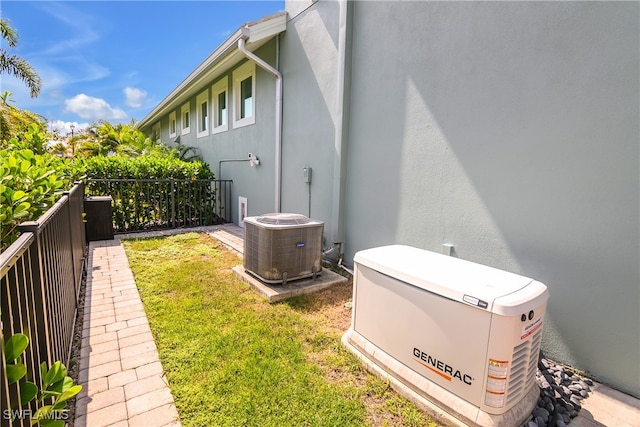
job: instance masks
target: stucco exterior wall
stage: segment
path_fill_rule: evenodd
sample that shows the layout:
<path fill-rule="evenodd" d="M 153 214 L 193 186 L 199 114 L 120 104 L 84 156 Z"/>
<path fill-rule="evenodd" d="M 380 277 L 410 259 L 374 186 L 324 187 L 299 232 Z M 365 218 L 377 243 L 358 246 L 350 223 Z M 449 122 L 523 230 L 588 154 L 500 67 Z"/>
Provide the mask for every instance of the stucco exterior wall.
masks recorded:
<path fill-rule="evenodd" d="M 444 243 L 455 245 L 455 256 L 525 275 L 546 283 L 551 292 L 543 349 L 548 357 L 588 371 L 597 378 L 633 395 L 640 396 L 639 151 L 639 3 L 553 2 L 355 2 L 353 21 L 351 116 L 347 180 L 346 259 L 350 261 L 357 250 L 399 242 L 439 252 Z"/>
<path fill-rule="evenodd" d="M 330 246 L 331 225 L 332 192 L 335 151 L 336 92 L 338 20 L 338 2 L 291 1 L 286 4 L 290 19 L 286 32 L 281 35 L 281 53 L 280 62 L 284 84 L 282 180 L 282 211 L 300 213 L 325 222 L 325 247 Z M 308 184 L 304 182 L 302 170 L 306 167 L 312 167 L 312 183 Z"/>

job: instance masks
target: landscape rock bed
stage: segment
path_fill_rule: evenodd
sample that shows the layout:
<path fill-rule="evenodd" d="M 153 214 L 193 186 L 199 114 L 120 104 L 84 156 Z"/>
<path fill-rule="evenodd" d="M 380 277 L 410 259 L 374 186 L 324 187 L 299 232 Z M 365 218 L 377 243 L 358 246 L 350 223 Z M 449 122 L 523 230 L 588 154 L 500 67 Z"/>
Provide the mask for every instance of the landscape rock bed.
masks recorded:
<path fill-rule="evenodd" d="M 82 385 L 86 388 L 86 384 L 79 383 L 79 362 L 81 354 L 81 346 L 83 331 L 84 306 L 86 291 L 86 286 L 87 272 L 85 267 L 83 273 L 78 296 L 77 309 L 73 338 L 71 346 L 70 360 L 67 375 L 71 377 L 76 385 Z M 74 425 L 76 409 L 76 401 L 79 395 L 77 395 L 67 401 L 67 420 L 66 427 Z M 84 394 L 86 390 L 82 390 L 80 395 Z"/>
<path fill-rule="evenodd" d="M 531 415 L 521 427 L 564 427 L 569 425 L 572 419 L 576 417 L 581 408 L 582 400 L 589 396 L 594 384 L 592 380 L 580 376 L 571 370 L 545 358 L 540 358 L 536 380 L 540 390 L 540 398 Z"/>

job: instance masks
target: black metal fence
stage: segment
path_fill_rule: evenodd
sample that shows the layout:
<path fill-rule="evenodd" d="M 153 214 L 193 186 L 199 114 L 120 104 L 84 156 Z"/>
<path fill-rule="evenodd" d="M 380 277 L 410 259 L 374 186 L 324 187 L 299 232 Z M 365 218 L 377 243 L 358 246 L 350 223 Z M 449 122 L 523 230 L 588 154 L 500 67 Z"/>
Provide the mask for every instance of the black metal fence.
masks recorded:
<path fill-rule="evenodd" d="M 22 357 L 22 362 L 26 367 L 26 379 L 40 387 L 42 383 L 39 364 L 46 361 L 49 365 L 58 360 L 68 365 L 74 330 L 78 296 L 85 262 L 85 227 L 83 221 L 84 185 L 78 182 L 69 192 L 64 193 L 63 197 L 38 220 L 26 222 L 20 225 L 21 237 L 0 254 L 0 276 L 2 335 L 3 341 L 20 332 L 29 337 L 30 343 Z M 6 361 L 3 353 L 0 387 L 0 426 L 30 426 L 30 414 L 34 414 L 39 405 L 34 399 L 28 407 L 20 408 L 20 382 L 9 385 L 5 373 Z M 11 415 L 18 415 L 13 421 Z"/>
<path fill-rule="evenodd" d="M 118 233 L 200 226 L 231 222 L 231 180 L 194 180 L 162 179 L 88 179 L 85 191 L 87 196 L 111 196 L 114 231 Z"/>
<path fill-rule="evenodd" d="M 68 365 L 73 338 L 79 292 L 86 260 L 86 232 L 83 214 L 85 195 L 109 195 L 112 199 L 114 230 L 119 233 L 137 231 L 208 225 L 231 221 L 232 180 L 88 180 L 86 184 L 78 183 L 39 219 L 22 223 L 19 227 L 22 235 L 0 255 L 0 282 L 1 332 L 3 341 L 18 333 L 26 334 L 31 342 L 20 359 L 27 369 L 25 379 L 41 387 L 40 363 L 45 361 L 49 365 L 58 360 Z M 31 417 L 42 404 L 34 400 L 24 407 L 20 405 L 20 382 L 8 384 L 4 352 L 0 350 L 2 365 L 0 372 L 0 426 L 29 426 Z"/>

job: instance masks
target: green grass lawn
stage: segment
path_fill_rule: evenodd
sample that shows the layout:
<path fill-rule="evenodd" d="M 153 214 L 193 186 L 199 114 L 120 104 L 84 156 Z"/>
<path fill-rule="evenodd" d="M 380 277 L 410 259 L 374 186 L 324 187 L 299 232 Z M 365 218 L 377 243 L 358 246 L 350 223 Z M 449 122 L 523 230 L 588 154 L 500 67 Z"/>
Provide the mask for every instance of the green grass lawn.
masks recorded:
<path fill-rule="evenodd" d="M 183 426 L 331 426 L 372 425 L 433 426 L 428 417 L 407 400 L 398 395 L 383 381 L 365 372 L 357 358 L 343 348 L 339 339 L 350 323 L 350 310 L 343 306 L 351 297 L 351 283 L 314 295 L 299 297 L 277 304 L 269 304 L 232 273 L 231 268 L 242 260 L 206 234 L 189 233 L 170 237 L 123 241 L 136 281 Z"/>

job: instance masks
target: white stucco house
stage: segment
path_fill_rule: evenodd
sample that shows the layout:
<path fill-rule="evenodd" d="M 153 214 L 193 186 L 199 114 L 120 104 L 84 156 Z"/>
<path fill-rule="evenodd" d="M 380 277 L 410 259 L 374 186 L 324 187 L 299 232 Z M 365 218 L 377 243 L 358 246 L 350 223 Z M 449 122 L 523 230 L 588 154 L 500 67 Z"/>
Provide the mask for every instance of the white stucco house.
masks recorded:
<path fill-rule="evenodd" d="M 453 255 L 534 278 L 546 284 L 551 292 L 542 347 L 548 357 L 586 371 L 599 380 L 640 397 L 640 172 L 640 65 L 640 4 L 636 2 L 410 2 L 287 1 L 285 11 L 245 25 L 236 31 L 139 123 L 144 132 L 160 134 L 162 140 L 197 147 L 220 179 L 233 179 L 234 199 L 242 198 L 244 213 L 233 202 L 234 217 L 279 211 L 301 213 L 325 222 L 325 248 L 338 242 L 348 265 L 358 249 L 400 243 L 440 252 L 443 245 L 453 245 Z M 250 168 L 249 153 L 261 160 L 259 165 Z M 306 182 L 304 168 L 312 168 L 311 182 Z"/>

